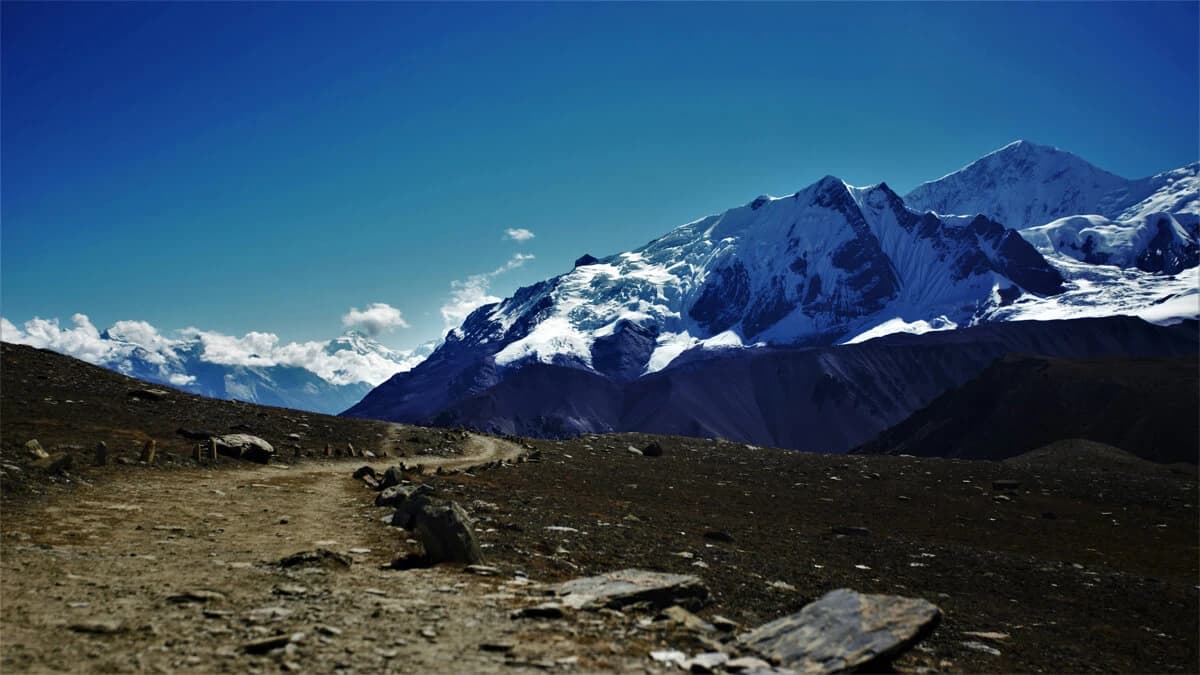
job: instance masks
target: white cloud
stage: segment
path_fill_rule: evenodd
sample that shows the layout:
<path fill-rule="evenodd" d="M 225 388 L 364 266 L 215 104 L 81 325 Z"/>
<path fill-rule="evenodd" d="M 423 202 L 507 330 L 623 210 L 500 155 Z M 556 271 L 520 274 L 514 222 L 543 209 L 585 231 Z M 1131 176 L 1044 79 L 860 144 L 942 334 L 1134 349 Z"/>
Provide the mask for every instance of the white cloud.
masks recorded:
<path fill-rule="evenodd" d="M 385 331 L 399 327 L 404 329 L 409 326 L 399 310 L 385 303 L 373 303 L 363 310 L 353 307 L 342 318 L 342 322 L 345 327 L 360 326 L 368 335 L 375 336 Z"/>
<path fill-rule="evenodd" d="M 520 242 L 525 242 L 537 236 L 527 228 L 507 228 L 505 231 L 505 238 Z"/>
<path fill-rule="evenodd" d="M 0 339 L 54 351 L 137 377 L 153 379 L 182 387 L 200 383 L 193 371 L 198 362 L 234 367 L 294 366 L 306 369 L 332 384 L 342 385 L 363 382 L 375 386 L 397 373 L 408 370 L 420 363 L 431 350 L 427 345 L 416 351 L 398 352 L 370 342 L 360 351 L 334 341 L 316 341 L 282 344 L 277 334 L 253 331 L 239 337 L 190 327 L 173 333 L 178 337 L 165 335 L 152 325 L 143 321 L 118 321 L 102 335 L 85 314 L 72 316 L 74 327 L 61 327 L 57 319 L 34 318 L 20 327 L 0 316 Z M 358 311 L 361 326 L 371 321 L 373 326 L 398 325 L 399 313 L 392 314 L 388 306 L 377 303 L 361 311 L 353 308 L 348 316 Z"/>
<path fill-rule="evenodd" d="M 492 279 L 499 275 L 522 266 L 526 262 L 535 258 L 532 254 L 516 253 L 505 264 L 490 272 L 475 274 L 464 280 L 455 280 L 451 282 L 451 294 L 449 299 L 440 309 L 446 330 L 457 328 L 469 314 L 479 307 L 489 304 L 499 302 L 500 298 L 487 293 Z"/>

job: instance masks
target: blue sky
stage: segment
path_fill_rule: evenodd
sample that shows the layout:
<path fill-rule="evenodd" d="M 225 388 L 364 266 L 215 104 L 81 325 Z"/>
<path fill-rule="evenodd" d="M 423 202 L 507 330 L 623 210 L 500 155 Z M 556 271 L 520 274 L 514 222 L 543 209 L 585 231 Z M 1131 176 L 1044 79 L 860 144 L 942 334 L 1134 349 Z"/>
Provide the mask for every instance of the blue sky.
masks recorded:
<path fill-rule="evenodd" d="M 165 330 L 192 326 L 232 334 L 268 330 L 289 341 L 335 336 L 348 309 L 384 302 L 401 310 L 408 326 L 381 334 L 384 343 L 405 348 L 440 335 L 443 305 L 487 282 L 494 296 L 565 270 L 584 252 L 603 255 L 638 246 L 677 225 L 748 201 L 760 193 L 787 194 L 831 173 L 858 185 L 886 180 L 901 193 L 1020 137 L 1062 147 L 1116 173 L 1137 178 L 1198 159 L 1197 4 L 312 4 L 2 4 L 1 312 L 12 321 L 86 313 L 101 328 L 119 319 L 143 319 Z M 504 238 L 509 227 L 536 233 L 523 243 Z"/>

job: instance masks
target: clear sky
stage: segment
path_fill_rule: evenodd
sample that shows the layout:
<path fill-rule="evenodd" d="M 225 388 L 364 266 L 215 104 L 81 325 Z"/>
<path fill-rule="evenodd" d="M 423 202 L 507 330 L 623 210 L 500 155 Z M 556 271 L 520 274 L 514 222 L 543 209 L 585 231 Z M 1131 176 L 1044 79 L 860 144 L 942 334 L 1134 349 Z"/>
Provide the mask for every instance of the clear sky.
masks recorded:
<path fill-rule="evenodd" d="M 901 193 L 1020 137 L 1064 148 L 1120 175 L 1139 177 L 1196 161 L 1198 153 L 1197 3 L 993 4 L 480 4 L 2 3 L 2 186 L 1 313 L 13 321 L 87 313 L 101 328 L 119 319 L 144 319 L 164 330 L 192 326 L 232 334 L 268 330 L 289 341 L 336 336 L 349 308 L 384 302 L 400 310 L 409 325 L 381 336 L 392 347 L 411 346 L 440 335 L 445 305 L 490 283 L 493 296 L 566 270 L 583 252 L 604 255 L 635 247 L 682 223 L 747 202 L 758 194 L 787 194 L 831 173 L 857 185 L 886 180 Z M 524 242 L 505 237 L 509 228 L 535 234 Z"/>

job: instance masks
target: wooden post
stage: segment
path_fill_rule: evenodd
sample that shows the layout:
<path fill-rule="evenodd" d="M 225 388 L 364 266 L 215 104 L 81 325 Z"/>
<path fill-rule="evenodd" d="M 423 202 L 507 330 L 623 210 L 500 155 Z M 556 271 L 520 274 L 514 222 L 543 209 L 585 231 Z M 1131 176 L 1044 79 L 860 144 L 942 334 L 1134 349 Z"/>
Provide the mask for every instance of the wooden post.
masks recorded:
<path fill-rule="evenodd" d="M 351 443 L 347 442 L 347 449 L 350 457 L 357 457 L 356 451 L 354 447 Z"/>
<path fill-rule="evenodd" d="M 209 459 L 211 463 L 215 465 L 217 462 L 217 442 L 215 438 L 209 438 Z"/>
<path fill-rule="evenodd" d="M 156 441 L 153 439 L 149 439 L 144 445 L 142 451 L 142 461 L 153 465 L 156 453 Z"/>
<path fill-rule="evenodd" d="M 202 461 L 203 453 L 203 443 L 197 443 L 194 449 L 192 456 L 193 460 L 199 463 Z"/>
<path fill-rule="evenodd" d="M 98 466 L 103 466 L 107 464 L 107 446 L 105 442 L 101 441 L 96 445 L 94 463 Z"/>

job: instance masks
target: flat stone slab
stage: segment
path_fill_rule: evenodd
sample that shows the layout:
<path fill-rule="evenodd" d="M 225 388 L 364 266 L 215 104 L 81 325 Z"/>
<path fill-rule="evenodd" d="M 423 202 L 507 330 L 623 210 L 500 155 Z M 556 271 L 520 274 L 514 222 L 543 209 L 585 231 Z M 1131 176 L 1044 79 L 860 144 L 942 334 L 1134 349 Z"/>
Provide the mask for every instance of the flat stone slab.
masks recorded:
<path fill-rule="evenodd" d="M 931 633 L 941 619 L 941 609 L 926 600 L 896 596 L 861 594 L 849 589 L 838 589 L 828 593 L 796 613 L 768 623 L 737 637 L 741 644 L 779 665 L 803 673 L 835 673 L 881 667 L 906 651 Z"/>
<path fill-rule="evenodd" d="M 563 604 L 574 609 L 619 609 L 630 605 L 643 604 L 655 609 L 660 609 L 674 605 L 693 608 L 702 607 L 708 597 L 709 591 L 700 578 L 692 575 L 667 574 L 635 569 L 625 569 L 597 576 L 575 579 L 550 587 L 551 591 L 562 598 Z"/>

